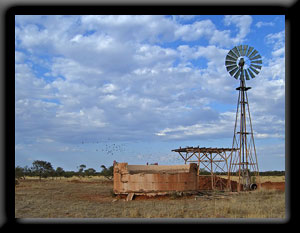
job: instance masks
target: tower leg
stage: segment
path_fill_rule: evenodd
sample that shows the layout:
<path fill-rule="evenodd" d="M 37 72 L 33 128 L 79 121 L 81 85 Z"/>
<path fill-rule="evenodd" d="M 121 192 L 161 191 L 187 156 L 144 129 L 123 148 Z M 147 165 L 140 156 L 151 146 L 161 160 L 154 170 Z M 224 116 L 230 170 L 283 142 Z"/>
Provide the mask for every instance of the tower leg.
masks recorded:
<path fill-rule="evenodd" d="M 247 88 L 243 79 L 241 79 L 240 83 L 240 87 L 236 88 L 239 90 L 239 94 L 237 107 L 236 118 L 232 148 L 237 148 L 239 152 L 234 152 L 232 151 L 230 163 L 230 174 L 234 173 L 238 175 L 238 182 L 237 191 L 246 190 L 250 190 L 251 182 L 251 171 L 259 175 L 258 170 L 257 158 L 256 153 L 254 141 L 253 132 L 250 114 L 250 110 L 246 91 L 250 89 L 250 87 Z M 236 131 L 239 127 L 239 132 Z M 248 133 L 247 129 L 249 130 L 250 127 L 250 131 Z M 250 137 L 247 136 L 250 134 Z"/>

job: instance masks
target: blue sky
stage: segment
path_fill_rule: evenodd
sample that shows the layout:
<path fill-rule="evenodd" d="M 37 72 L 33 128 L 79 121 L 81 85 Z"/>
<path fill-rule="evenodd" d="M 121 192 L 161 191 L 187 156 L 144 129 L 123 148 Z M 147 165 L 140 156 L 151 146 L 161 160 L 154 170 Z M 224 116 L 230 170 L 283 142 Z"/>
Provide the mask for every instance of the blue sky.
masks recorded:
<path fill-rule="evenodd" d="M 177 153 L 170 150 L 187 146 L 216 147 L 231 147 L 233 136 L 238 92 L 234 89 L 240 84 L 227 73 L 224 63 L 228 51 L 237 45 L 246 44 L 255 47 L 263 58 L 263 67 L 258 77 L 246 83 L 253 88 L 248 93 L 259 167 L 260 170 L 285 170 L 285 17 L 280 15 L 203 15 L 162 16 L 158 15 L 130 15 L 38 16 L 15 16 L 15 166 L 30 166 L 34 160 L 45 160 L 51 162 L 54 168 L 60 166 L 67 170 L 77 170 L 77 166 L 83 164 L 100 172 L 102 164 L 111 167 L 113 160 L 132 164 L 157 163 L 162 164 L 184 164 Z"/>

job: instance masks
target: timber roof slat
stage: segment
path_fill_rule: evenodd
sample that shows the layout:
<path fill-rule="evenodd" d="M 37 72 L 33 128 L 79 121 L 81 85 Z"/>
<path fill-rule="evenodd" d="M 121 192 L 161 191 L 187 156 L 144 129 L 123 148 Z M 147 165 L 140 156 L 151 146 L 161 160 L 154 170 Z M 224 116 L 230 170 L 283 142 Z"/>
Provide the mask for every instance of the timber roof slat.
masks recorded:
<path fill-rule="evenodd" d="M 181 147 L 178 149 L 174 149 L 171 151 L 178 152 L 195 152 L 206 153 L 204 152 L 213 153 L 221 153 L 227 151 L 235 151 L 239 149 L 235 148 L 214 148 L 208 147 L 210 148 L 203 147 L 199 147 L 200 146 L 196 147 L 191 147 L 181 148 Z"/>

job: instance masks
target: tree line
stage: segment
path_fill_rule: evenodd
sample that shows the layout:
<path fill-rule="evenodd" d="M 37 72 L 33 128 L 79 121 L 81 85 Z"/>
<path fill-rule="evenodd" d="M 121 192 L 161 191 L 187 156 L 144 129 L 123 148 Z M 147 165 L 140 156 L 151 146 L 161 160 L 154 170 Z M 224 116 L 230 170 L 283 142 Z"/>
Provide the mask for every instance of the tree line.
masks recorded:
<path fill-rule="evenodd" d="M 78 171 L 65 171 L 62 167 L 58 167 L 54 169 L 51 163 L 46 161 L 38 160 L 33 161 L 31 168 L 27 166 L 23 167 L 17 166 L 15 168 L 15 179 L 17 180 L 21 179 L 25 179 L 25 177 L 39 177 L 39 181 L 43 178 L 49 178 L 47 177 L 57 178 L 66 177 L 66 178 L 74 176 L 80 177 L 103 176 L 107 178 L 108 179 L 112 179 L 113 177 L 113 165 L 108 168 L 107 168 L 103 165 L 100 166 L 102 170 L 101 172 L 95 172 L 97 171 L 93 168 L 87 168 L 86 170 L 86 165 L 82 164 L 78 166 L 77 167 Z"/>
<path fill-rule="evenodd" d="M 282 171 L 274 170 L 272 171 L 260 171 L 259 174 L 261 176 L 285 176 L 285 171 Z M 208 171 L 202 168 L 200 168 L 199 174 L 202 175 L 209 175 L 212 174 Z M 214 172 L 215 175 L 227 175 L 227 172 Z M 255 176 L 255 173 L 254 172 L 250 172 L 251 177 L 252 176 Z"/>
<path fill-rule="evenodd" d="M 99 166 L 102 170 L 98 172 L 93 168 L 86 168 L 86 165 L 82 164 L 77 167 L 78 171 L 65 171 L 62 167 L 58 167 L 54 169 L 51 163 L 46 161 L 39 160 L 35 160 L 30 168 L 29 166 L 21 167 L 19 166 L 15 167 L 15 176 L 16 182 L 20 179 L 25 179 L 25 177 L 39 177 L 39 180 L 50 177 L 55 178 L 59 178 L 64 177 L 68 178 L 74 176 L 80 177 L 103 176 L 111 180 L 113 179 L 113 165 L 107 168 L 103 165 Z M 273 171 L 263 171 L 265 172 L 260 171 L 259 174 L 261 176 L 284 176 L 286 171 L 279 171 L 275 170 Z M 202 168 L 200 168 L 199 175 L 209 175 L 211 173 Z M 227 175 L 227 172 L 215 172 L 216 175 Z M 254 175 L 254 173 L 250 171 L 250 175 Z"/>

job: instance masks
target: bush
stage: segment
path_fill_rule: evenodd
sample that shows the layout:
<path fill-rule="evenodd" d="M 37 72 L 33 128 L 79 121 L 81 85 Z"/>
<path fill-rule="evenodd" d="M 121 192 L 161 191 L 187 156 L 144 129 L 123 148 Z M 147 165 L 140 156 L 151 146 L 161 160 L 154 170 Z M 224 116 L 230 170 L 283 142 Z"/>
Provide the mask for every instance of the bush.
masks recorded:
<path fill-rule="evenodd" d="M 113 178 L 113 166 L 111 166 L 107 169 L 104 165 L 101 165 L 102 171 L 101 170 L 100 175 L 102 175 L 106 178 L 110 180 L 114 179 Z"/>

